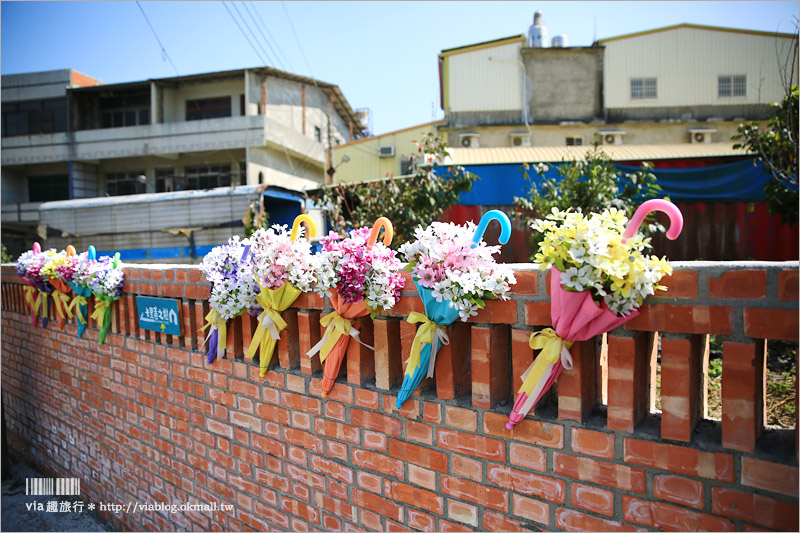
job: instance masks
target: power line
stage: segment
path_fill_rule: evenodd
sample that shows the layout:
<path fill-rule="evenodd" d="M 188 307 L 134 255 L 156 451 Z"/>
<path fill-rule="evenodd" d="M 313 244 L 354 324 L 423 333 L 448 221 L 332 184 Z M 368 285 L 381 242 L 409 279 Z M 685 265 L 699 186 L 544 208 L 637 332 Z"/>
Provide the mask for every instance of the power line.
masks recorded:
<path fill-rule="evenodd" d="M 143 15 L 158 43 L 161 49 L 163 56 L 166 57 L 176 74 L 176 75 L 180 76 L 178 71 L 170 57 L 166 51 L 165 47 L 161 42 L 154 28 L 150 22 L 139 1 L 137 0 L 136 3 Z"/>
<path fill-rule="evenodd" d="M 242 3 L 244 7 L 253 22 L 254 25 L 276 59 L 278 63 L 283 70 L 289 70 L 281 59 L 282 53 L 275 40 L 270 33 L 266 25 L 253 4 L 252 11 L 254 11 L 261 24 L 259 25 L 255 20 L 247 4 L 243 0 Z M 270 38 L 275 42 L 275 46 L 278 50 L 278 52 L 273 48 L 270 42 L 261 30 L 262 25 L 263 26 Z"/>
<path fill-rule="evenodd" d="M 275 63 L 270 55 L 266 51 L 262 45 L 254 31 L 250 27 L 250 26 L 245 18 L 239 11 L 235 3 L 236 2 L 231 1 L 231 5 L 232 5 L 237 14 L 240 18 L 255 42 L 270 62 L 274 65 Z M 255 21 L 251 14 L 250 17 L 255 26 Z M 244 3 L 240 1 L 240 3 Z"/>
<path fill-rule="evenodd" d="M 300 49 L 301 54 L 308 69 L 309 73 L 314 85 L 318 87 L 317 83 L 307 59 L 305 54 L 301 43 L 298 37 L 293 24 L 290 16 L 284 2 L 282 0 L 281 4 L 283 8 L 289 22 L 290 27 Z"/>
<path fill-rule="evenodd" d="M 244 31 L 239 23 L 236 19 L 233 14 L 225 3 L 224 0 L 222 3 L 237 26 L 240 31 L 252 48 L 258 57 L 262 64 L 267 64 L 250 39 Z"/>

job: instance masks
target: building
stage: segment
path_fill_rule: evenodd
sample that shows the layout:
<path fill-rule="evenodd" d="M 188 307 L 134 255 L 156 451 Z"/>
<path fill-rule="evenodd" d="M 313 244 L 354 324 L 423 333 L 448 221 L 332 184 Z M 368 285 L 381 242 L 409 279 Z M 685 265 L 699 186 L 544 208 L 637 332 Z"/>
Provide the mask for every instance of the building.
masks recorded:
<path fill-rule="evenodd" d="M 334 178 L 335 182 L 351 182 L 393 176 L 402 176 L 410 173 L 411 161 L 418 156 L 418 152 L 414 141 L 420 141 L 425 134 L 436 134 L 437 127 L 444 125 L 444 121 L 435 121 L 388 133 L 354 140 L 348 143 L 336 146 L 334 150 L 334 165 L 335 171 Z"/>
<path fill-rule="evenodd" d="M 24 234 L 39 222 L 39 202 L 200 190 L 227 187 L 264 185 L 299 192 L 324 184 L 333 146 L 346 143 L 360 136 L 363 128 L 356 114 L 336 85 L 265 67 L 148 80 L 107 85 L 71 70 L 2 76 L 2 188 L 4 239 L 11 234 Z M 124 239 L 115 241 L 117 249 L 126 250 Z M 48 237 L 40 228 L 39 237 Z"/>
<path fill-rule="evenodd" d="M 521 35 L 442 51 L 439 56 L 441 100 L 446 119 L 445 131 L 450 145 L 466 147 L 535 146 L 581 145 L 594 143 L 654 145 L 729 141 L 741 120 L 760 120 L 770 116 L 769 103 L 781 100 L 785 92 L 780 71 L 797 51 L 797 35 L 712 27 L 690 24 L 678 25 L 599 40 L 591 47 L 526 47 L 525 35 Z"/>
<path fill-rule="evenodd" d="M 797 35 L 683 24 L 599 40 L 590 47 L 569 47 L 565 35 L 553 37 L 553 46 L 540 46 L 547 31 L 538 12 L 527 38 L 524 34 L 443 50 L 439 55 L 440 103 L 446 117 L 435 124 L 437 133 L 452 147 L 472 149 L 577 146 L 599 143 L 605 145 L 681 145 L 691 143 L 726 143 L 729 152 L 739 124 L 745 120 L 763 120 L 771 115 L 770 103 L 783 99 L 782 69 L 788 65 L 792 54 L 797 54 Z M 358 172 L 340 171 L 336 179 L 346 181 L 383 178 L 386 170 L 402 174 L 402 153 L 391 154 L 388 140 L 409 130 L 403 130 L 356 141 L 366 151 L 359 155 Z M 353 161 L 353 150 L 346 146 L 337 149 L 337 161 L 346 153 Z"/>

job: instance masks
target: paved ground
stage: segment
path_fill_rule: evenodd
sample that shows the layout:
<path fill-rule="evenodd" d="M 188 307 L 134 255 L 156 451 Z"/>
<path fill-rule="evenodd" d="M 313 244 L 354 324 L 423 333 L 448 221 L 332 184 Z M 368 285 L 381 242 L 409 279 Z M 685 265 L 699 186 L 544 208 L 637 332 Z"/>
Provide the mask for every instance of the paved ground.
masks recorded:
<path fill-rule="evenodd" d="M 73 496 L 36 496 L 26 495 L 26 478 L 37 478 L 46 477 L 35 471 L 23 463 L 19 462 L 13 457 L 9 457 L 9 470 L 7 478 L 2 480 L 2 513 L 0 525 L 0 531 L 7 532 L 29 531 L 34 532 L 64 532 L 83 531 L 90 532 L 113 531 L 104 520 L 92 512 L 88 511 L 84 504 L 82 512 L 46 512 L 47 501 L 70 502 L 70 504 L 81 500 Z M 42 504 L 44 510 L 28 509 L 35 504 Z"/>

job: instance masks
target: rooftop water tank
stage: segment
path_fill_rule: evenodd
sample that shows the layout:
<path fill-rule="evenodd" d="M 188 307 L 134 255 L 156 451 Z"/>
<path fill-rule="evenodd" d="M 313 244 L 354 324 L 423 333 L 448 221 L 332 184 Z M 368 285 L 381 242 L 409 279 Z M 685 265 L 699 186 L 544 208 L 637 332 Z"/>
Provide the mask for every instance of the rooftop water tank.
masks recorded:
<path fill-rule="evenodd" d="M 528 47 L 535 48 L 547 47 L 548 39 L 548 34 L 547 27 L 542 22 L 542 18 L 541 13 L 537 11 L 534 15 L 533 22 L 528 31 L 527 41 Z"/>
<path fill-rule="evenodd" d="M 561 48 L 568 47 L 568 40 L 567 35 L 558 35 L 553 37 L 551 41 L 551 47 L 556 48 Z"/>

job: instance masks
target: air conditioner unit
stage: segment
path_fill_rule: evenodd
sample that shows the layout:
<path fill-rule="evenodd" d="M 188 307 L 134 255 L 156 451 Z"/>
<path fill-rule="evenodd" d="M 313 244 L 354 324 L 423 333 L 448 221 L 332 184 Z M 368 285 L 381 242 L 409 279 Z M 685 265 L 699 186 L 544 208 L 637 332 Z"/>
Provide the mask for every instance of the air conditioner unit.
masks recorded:
<path fill-rule="evenodd" d="M 716 132 L 716 129 L 700 128 L 692 128 L 687 131 L 689 131 L 690 139 L 690 143 L 694 144 L 711 143 L 712 141 L 712 133 Z"/>
<path fill-rule="evenodd" d="M 510 132 L 511 141 L 511 145 L 515 147 L 531 147 L 531 142 L 529 134 L 526 132 Z"/>
<path fill-rule="evenodd" d="M 383 158 L 384 157 L 394 157 L 395 153 L 395 147 L 393 146 L 382 146 L 380 147 L 379 148 L 379 156 Z"/>
<path fill-rule="evenodd" d="M 460 143 L 461 147 L 468 148 L 476 148 L 480 147 L 479 140 L 480 135 L 476 133 L 463 133 L 459 135 Z"/>
<path fill-rule="evenodd" d="M 622 145 L 622 136 L 627 132 L 618 130 L 616 131 L 599 131 L 598 133 L 601 137 L 604 145 Z"/>

